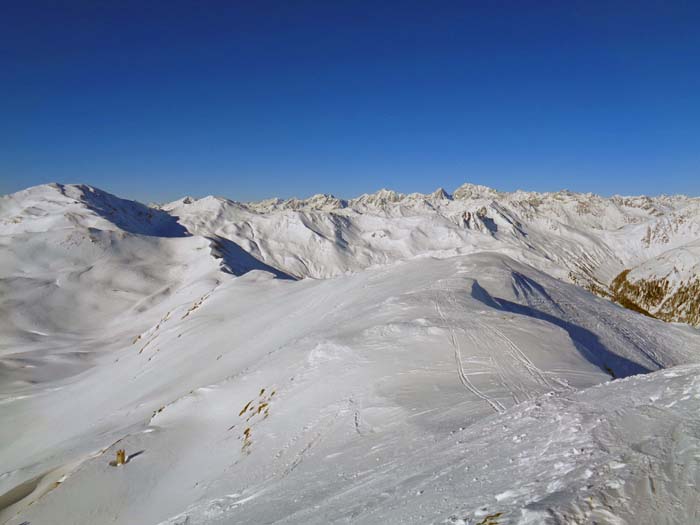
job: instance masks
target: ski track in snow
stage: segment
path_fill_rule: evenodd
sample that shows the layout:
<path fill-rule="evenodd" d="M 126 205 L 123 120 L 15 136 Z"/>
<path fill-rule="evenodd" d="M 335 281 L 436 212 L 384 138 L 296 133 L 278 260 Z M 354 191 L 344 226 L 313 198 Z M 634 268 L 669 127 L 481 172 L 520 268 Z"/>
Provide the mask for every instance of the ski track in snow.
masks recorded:
<path fill-rule="evenodd" d="M 487 403 L 495 412 L 500 413 L 505 412 L 505 407 L 501 402 L 486 395 L 475 386 L 471 381 L 468 374 L 465 373 L 462 362 L 462 358 L 459 343 L 456 338 L 452 325 L 448 323 L 441 309 L 439 298 L 435 299 L 435 308 L 441 319 L 444 327 L 449 331 L 449 342 L 453 350 L 457 367 L 458 377 L 463 386 L 477 397 Z"/>
<path fill-rule="evenodd" d="M 445 303 L 450 305 L 454 311 L 462 311 L 453 292 L 439 286 L 435 293 L 435 308 L 445 329 L 449 331 L 449 342 L 454 350 L 459 379 L 466 389 L 489 404 L 494 411 L 502 413 L 506 408 L 501 401 L 488 395 L 478 388 L 469 377 L 473 375 L 483 375 L 485 371 L 477 370 L 465 371 L 464 362 L 476 365 L 486 366 L 491 362 L 492 370 L 486 373 L 495 373 L 500 380 L 502 386 L 517 404 L 522 400 L 531 399 L 533 391 L 570 391 L 571 387 L 556 377 L 554 372 L 546 372 L 537 367 L 521 348 L 499 329 L 479 319 L 480 314 L 475 312 L 458 320 L 459 330 L 469 341 L 470 357 L 465 360 L 460 341 L 453 324 L 448 321 L 440 304 L 443 297 Z M 527 385 L 523 382 L 524 372 L 535 384 Z M 485 349 L 490 350 L 489 354 L 484 354 Z"/>

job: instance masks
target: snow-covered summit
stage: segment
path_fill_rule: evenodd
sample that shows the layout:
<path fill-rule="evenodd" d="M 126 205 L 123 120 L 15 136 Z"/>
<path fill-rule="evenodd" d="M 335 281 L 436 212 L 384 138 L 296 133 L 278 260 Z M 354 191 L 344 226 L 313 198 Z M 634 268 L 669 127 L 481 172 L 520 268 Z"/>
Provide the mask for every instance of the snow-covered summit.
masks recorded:
<path fill-rule="evenodd" d="M 162 237 L 172 237 L 188 235 L 182 224 L 178 224 L 176 218 L 155 208 L 147 206 L 135 201 L 122 199 L 100 189 L 84 184 L 65 184 L 53 183 L 34 187 L 9 195 L 0 197 L 0 222 L 4 232 L 16 233 L 46 231 L 62 227 L 67 228 L 75 226 L 91 227 L 109 230 L 117 229 L 132 233 Z"/>
<path fill-rule="evenodd" d="M 263 213 L 281 210 L 299 210 L 322 211 L 331 211 L 347 207 L 347 202 L 330 194 L 317 194 L 305 199 L 292 198 L 287 200 L 275 199 L 271 199 L 263 201 L 246 203 L 247 207 L 258 212 Z"/>
<path fill-rule="evenodd" d="M 481 185 L 477 185 L 469 183 L 465 183 L 456 189 L 453 193 L 453 197 L 460 200 L 479 199 L 497 199 L 502 193 L 491 188 Z"/>

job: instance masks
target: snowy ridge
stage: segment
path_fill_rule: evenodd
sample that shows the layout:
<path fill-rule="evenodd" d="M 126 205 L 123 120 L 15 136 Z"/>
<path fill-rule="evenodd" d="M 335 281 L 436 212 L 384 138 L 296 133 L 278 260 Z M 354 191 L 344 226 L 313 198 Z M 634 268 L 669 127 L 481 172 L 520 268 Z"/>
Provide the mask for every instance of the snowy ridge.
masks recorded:
<path fill-rule="evenodd" d="M 276 200 L 242 204 L 210 197 L 165 205 L 161 208 L 175 214 L 190 231 L 204 235 L 212 233 L 230 239 L 266 263 L 288 274 L 300 277 L 326 278 L 418 256 L 443 257 L 488 249 L 501 251 L 558 277 L 577 283 L 605 296 L 611 296 L 610 284 L 617 275 L 674 248 L 678 248 L 700 239 L 700 199 L 681 196 L 603 198 L 593 194 L 578 194 L 566 191 L 551 193 L 523 192 L 505 193 L 466 183 L 451 196 L 441 188 L 430 194 L 405 194 L 384 190 L 345 201 L 323 194 L 307 199 Z"/>
<path fill-rule="evenodd" d="M 345 201 L 327 195 L 300 200 L 241 203 L 218 197 L 188 198 L 152 208 L 82 185 L 46 185 L 0 198 L 0 523 L 145 524 L 264 523 L 617 524 L 698 522 L 700 439 L 700 331 L 644 316 L 586 290 L 592 283 L 611 295 L 619 291 L 612 279 L 624 269 L 631 284 L 662 278 L 673 284 L 673 298 L 697 272 L 697 198 L 605 198 L 569 193 L 504 193 L 474 185 L 423 195 L 384 191 Z M 116 468 L 109 464 L 119 449 L 127 450 L 127 464 Z"/>

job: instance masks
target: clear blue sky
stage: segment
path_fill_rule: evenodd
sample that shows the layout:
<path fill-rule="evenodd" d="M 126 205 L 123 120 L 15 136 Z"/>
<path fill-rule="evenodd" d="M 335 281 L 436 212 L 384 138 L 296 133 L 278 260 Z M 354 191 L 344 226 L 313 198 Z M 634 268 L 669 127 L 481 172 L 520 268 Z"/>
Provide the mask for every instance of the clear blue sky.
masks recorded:
<path fill-rule="evenodd" d="M 431 191 L 440 185 L 450 190 L 467 181 L 507 189 L 594 191 L 601 194 L 676 193 L 700 194 L 700 2 L 496 1 L 473 2 L 415 1 L 396 2 L 294 1 L 52 1 L 12 0 L 3 2 L 0 17 L 0 194 L 51 181 L 88 183 L 124 196 L 149 201 L 215 194 L 241 200 L 329 193 L 347 197 L 387 187 L 402 191 Z"/>

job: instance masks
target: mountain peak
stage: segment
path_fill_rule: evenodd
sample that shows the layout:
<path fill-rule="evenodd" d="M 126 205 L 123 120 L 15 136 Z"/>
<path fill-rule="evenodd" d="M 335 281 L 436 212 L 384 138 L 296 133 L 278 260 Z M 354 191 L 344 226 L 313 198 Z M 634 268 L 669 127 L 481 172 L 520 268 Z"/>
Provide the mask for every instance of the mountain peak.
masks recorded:
<path fill-rule="evenodd" d="M 503 194 L 498 191 L 486 186 L 469 183 L 465 183 L 460 186 L 454 191 L 453 196 L 454 199 L 462 200 L 479 199 L 494 199 Z"/>
<path fill-rule="evenodd" d="M 440 187 L 428 196 L 435 200 L 451 200 L 452 198 L 453 197 L 449 194 L 447 192 L 444 188 Z"/>

